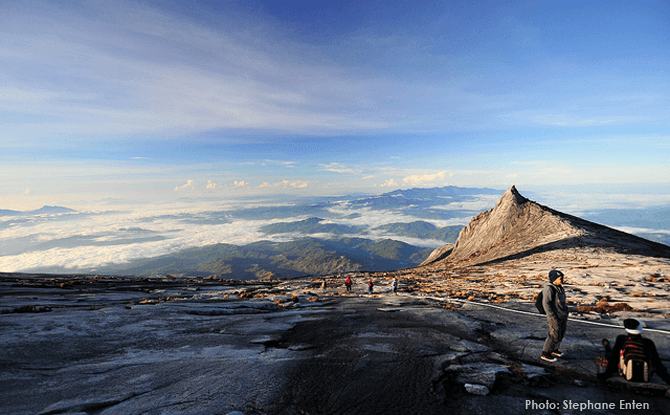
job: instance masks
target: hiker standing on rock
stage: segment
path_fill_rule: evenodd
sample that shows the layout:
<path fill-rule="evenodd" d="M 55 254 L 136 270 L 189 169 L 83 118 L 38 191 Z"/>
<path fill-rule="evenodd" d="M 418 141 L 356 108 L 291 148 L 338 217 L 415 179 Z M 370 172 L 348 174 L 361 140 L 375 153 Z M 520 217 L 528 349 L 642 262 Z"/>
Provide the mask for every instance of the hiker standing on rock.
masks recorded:
<path fill-rule="evenodd" d="M 398 282 L 396 278 L 394 278 L 391 285 L 392 285 L 392 289 L 395 294 L 397 295 L 398 291 Z"/>
<path fill-rule="evenodd" d="M 373 290 L 373 286 L 374 286 L 372 279 L 370 279 L 368 283 L 368 294 L 372 294 Z"/>
<path fill-rule="evenodd" d="M 548 336 L 544 344 L 541 359 L 548 362 L 556 362 L 558 357 L 562 357 L 562 353 L 559 348 L 566 331 L 568 316 L 568 310 L 566 302 L 566 295 L 563 285 L 564 275 L 561 271 L 555 270 L 551 270 L 548 275 L 550 283 L 546 284 L 542 292 L 543 299 L 542 303 L 547 316 L 548 326 Z"/>
<path fill-rule="evenodd" d="M 350 292 L 352 287 L 352 281 L 349 275 L 348 274 L 345 281 L 346 291 L 349 292 Z"/>

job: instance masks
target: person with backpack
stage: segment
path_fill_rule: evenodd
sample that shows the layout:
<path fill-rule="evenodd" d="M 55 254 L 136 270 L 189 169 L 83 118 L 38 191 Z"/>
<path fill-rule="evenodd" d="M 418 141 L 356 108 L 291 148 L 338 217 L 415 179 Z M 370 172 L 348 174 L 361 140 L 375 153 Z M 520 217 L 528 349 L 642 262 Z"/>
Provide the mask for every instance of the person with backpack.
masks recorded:
<path fill-rule="evenodd" d="M 561 343 L 566 331 L 568 316 L 568 310 L 566 302 L 566 294 L 563 286 L 564 278 L 564 274 L 560 271 L 554 269 L 548 273 L 549 281 L 545 286 L 540 295 L 542 295 L 542 305 L 548 321 L 548 335 L 545 341 L 542 352 L 541 359 L 548 362 L 556 362 L 558 357 L 562 357 L 563 353 L 559 349 Z"/>
<path fill-rule="evenodd" d="M 392 289 L 395 294 L 397 295 L 398 291 L 398 282 L 396 278 L 394 276 L 394 278 L 391 285 L 392 285 Z"/>
<path fill-rule="evenodd" d="M 368 283 L 368 294 L 372 294 L 373 290 L 373 286 L 374 286 L 372 279 L 370 279 Z"/>
<path fill-rule="evenodd" d="M 352 281 L 349 275 L 348 274 L 345 280 L 346 291 L 349 292 L 351 291 L 352 285 Z"/>
<path fill-rule="evenodd" d="M 655 345 L 653 341 L 642 337 L 643 327 L 641 322 L 636 319 L 630 318 L 623 321 L 627 334 L 618 335 L 614 348 L 609 350 L 609 341 L 603 338 L 603 344 L 606 349 L 606 353 L 608 361 L 606 371 L 597 375 L 598 379 L 604 381 L 614 374 L 618 370 L 620 374 L 630 381 L 639 382 L 648 382 L 654 372 L 664 381 L 670 385 L 670 376 L 667 371 L 660 358 Z"/>

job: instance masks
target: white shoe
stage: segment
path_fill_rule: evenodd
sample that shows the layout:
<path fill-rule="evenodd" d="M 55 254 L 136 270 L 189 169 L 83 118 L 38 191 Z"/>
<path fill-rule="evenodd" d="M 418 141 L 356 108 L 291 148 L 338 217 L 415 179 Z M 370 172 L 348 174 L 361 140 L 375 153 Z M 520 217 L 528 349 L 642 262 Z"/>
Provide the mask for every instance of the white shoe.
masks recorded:
<path fill-rule="evenodd" d="M 548 362 L 557 362 L 557 360 L 555 357 L 548 355 L 542 354 L 540 359 Z"/>

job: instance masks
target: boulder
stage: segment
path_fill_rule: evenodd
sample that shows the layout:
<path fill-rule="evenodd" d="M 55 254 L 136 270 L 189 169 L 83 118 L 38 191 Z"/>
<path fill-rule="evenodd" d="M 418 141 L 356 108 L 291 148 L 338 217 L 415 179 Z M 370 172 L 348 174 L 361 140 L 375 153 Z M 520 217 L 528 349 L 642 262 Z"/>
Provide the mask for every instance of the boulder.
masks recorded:
<path fill-rule="evenodd" d="M 467 392 L 471 394 L 484 396 L 489 394 L 490 390 L 485 386 L 477 384 L 473 384 L 467 383 L 464 386 Z"/>

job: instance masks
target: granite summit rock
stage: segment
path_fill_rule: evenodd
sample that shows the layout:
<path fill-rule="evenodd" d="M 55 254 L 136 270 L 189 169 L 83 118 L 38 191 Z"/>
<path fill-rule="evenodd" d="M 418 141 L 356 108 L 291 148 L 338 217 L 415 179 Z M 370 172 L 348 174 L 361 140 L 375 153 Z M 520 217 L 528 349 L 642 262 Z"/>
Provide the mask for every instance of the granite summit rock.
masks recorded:
<path fill-rule="evenodd" d="M 445 247 L 438 248 L 429 258 L 443 258 L 436 260 L 453 265 L 472 265 L 516 259 L 536 253 L 568 248 L 581 249 L 601 248 L 624 254 L 640 254 L 659 257 L 670 257 L 670 247 L 554 210 L 530 200 L 521 195 L 513 185 L 501 197 L 494 208 L 478 215 L 462 230 L 449 256 L 438 255 L 446 251 Z M 426 261 L 423 265 L 427 264 L 434 261 Z"/>

